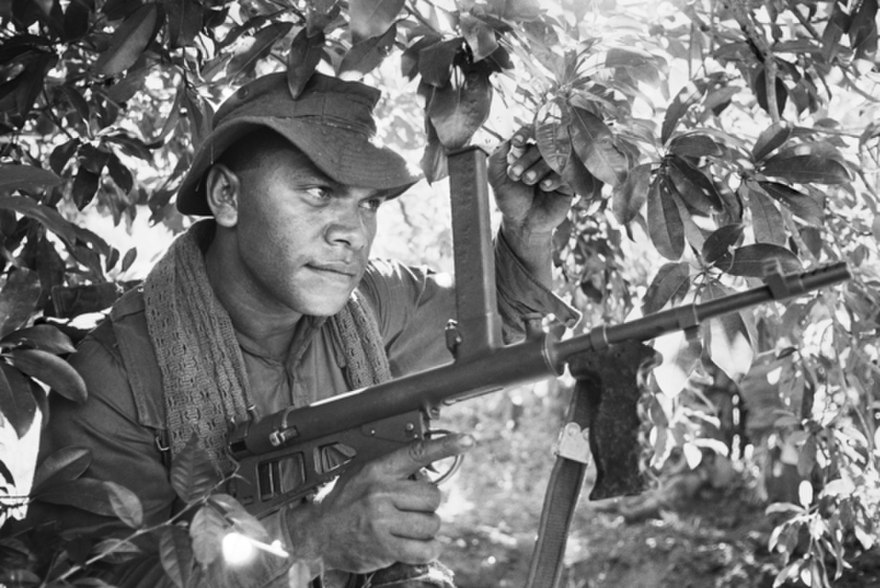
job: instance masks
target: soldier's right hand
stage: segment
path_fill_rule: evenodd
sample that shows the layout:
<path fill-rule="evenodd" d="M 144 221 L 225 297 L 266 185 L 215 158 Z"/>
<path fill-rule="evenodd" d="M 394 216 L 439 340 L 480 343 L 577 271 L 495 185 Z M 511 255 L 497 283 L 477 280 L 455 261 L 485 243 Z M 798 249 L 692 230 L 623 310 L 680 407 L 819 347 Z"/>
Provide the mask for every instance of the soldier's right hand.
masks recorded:
<path fill-rule="evenodd" d="M 442 522 L 436 512 L 441 502 L 441 492 L 433 482 L 414 475 L 431 463 L 463 453 L 473 446 L 475 440 L 470 435 L 449 435 L 441 438 L 418 441 L 341 476 L 333 488 L 321 501 L 310 506 L 308 515 L 294 517 L 297 525 L 309 525 L 308 529 L 290 529 L 295 536 L 307 535 L 312 548 L 323 560 L 324 568 L 363 573 L 383 568 L 395 562 L 421 565 L 437 558 L 440 548 L 437 536 Z"/>

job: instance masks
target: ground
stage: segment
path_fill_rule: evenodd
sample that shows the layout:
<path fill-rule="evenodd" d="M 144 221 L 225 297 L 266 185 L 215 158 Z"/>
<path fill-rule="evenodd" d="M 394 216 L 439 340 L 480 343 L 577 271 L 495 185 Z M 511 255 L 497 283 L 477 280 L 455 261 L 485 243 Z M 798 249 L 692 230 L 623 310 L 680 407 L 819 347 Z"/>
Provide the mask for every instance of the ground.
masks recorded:
<path fill-rule="evenodd" d="M 586 498 L 593 483 L 593 471 L 588 471 L 569 539 L 562 588 L 771 588 L 780 564 L 779 555 L 768 552 L 768 540 L 774 524 L 765 516 L 765 504 L 755 498 L 746 476 L 733 472 L 721 480 L 685 471 L 665 492 L 650 492 L 634 497 L 593 502 Z M 472 431 L 480 442 L 446 490 L 443 561 L 456 571 L 457 588 L 519 588 L 525 584 L 546 484 L 554 461 L 549 449 L 555 436 L 554 415 L 559 413 L 551 391 L 541 402 L 530 398 L 524 406 L 509 398 L 483 401 L 483 406 L 457 406 L 452 417 L 458 430 Z M 880 550 L 855 556 L 852 569 L 832 584 L 834 588 L 880 588 Z"/>

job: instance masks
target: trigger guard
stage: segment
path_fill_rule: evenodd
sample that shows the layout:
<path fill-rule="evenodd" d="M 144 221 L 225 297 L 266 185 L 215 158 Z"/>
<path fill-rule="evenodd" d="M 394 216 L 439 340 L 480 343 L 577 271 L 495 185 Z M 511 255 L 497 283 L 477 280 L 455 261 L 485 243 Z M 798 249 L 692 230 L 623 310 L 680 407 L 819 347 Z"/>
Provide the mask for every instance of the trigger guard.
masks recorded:
<path fill-rule="evenodd" d="M 460 468 L 464 460 L 464 455 L 458 454 L 453 457 L 453 461 L 447 470 L 435 478 L 430 478 L 432 483 L 439 485 L 451 478 Z M 429 430 L 425 432 L 425 438 L 429 439 L 435 436 L 442 435 L 448 435 L 452 434 L 452 431 L 441 429 Z M 424 469 L 435 473 L 439 471 L 432 463 Z"/>

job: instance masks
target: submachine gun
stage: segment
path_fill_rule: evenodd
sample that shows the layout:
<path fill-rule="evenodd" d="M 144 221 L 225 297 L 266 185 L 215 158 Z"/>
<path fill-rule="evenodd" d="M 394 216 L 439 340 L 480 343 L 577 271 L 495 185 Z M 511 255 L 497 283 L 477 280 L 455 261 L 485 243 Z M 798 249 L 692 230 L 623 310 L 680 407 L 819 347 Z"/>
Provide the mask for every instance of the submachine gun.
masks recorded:
<path fill-rule="evenodd" d="M 230 451 L 240 465 L 232 492 L 251 513 L 262 516 L 308 494 L 352 466 L 378 458 L 414 441 L 431 435 L 430 422 L 439 416 L 442 405 L 562 374 L 566 365 L 577 357 L 631 341 L 646 341 L 671 332 L 691 329 L 709 319 L 771 301 L 780 301 L 850 279 L 844 261 L 807 272 L 786 275 L 770 271 L 763 286 L 699 304 L 684 305 L 617 325 L 597 326 L 587 333 L 560 341 L 540 327 L 541 321 L 527 321 L 525 340 L 504 346 L 496 306 L 494 259 L 490 225 L 486 156 L 480 148 L 469 147 L 449 155 L 449 167 L 456 288 L 457 318 L 448 325 L 445 339 L 454 359 L 451 363 L 301 407 L 291 407 L 261 419 L 237 424 L 230 437 Z M 576 456 L 564 455 L 560 458 L 587 461 Z"/>

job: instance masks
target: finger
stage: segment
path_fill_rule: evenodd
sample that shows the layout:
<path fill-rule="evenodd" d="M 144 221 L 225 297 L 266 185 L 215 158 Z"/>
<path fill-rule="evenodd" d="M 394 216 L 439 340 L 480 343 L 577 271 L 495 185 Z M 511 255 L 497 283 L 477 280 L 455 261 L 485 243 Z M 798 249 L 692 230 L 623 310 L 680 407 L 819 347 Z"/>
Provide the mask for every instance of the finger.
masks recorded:
<path fill-rule="evenodd" d="M 508 142 L 509 148 L 507 155 L 507 163 L 512 164 L 518 159 L 523 156 L 529 145 L 529 142 L 532 137 L 532 133 L 530 127 L 522 127 L 514 134 Z"/>
<path fill-rule="evenodd" d="M 394 493 L 392 500 L 395 507 L 399 510 L 404 511 L 427 512 L 432 513 L 438 509 L 442 501 L 442 494 L 438 487 L 433 483 L 406 480 L 396 483 L 393 489 Z"/>
<path fill-rule="evenodd" d="M 540 152 L 535 146 L 530 146 L 523 151 L 522 155 L 515 160 L 509 165 L 508 172 L 509 177 L 515 181 L 521 180 L 524 173 L 542 159 Z"/>
<path fill-rule="evenodd" d="M 399 518 L 389 530 L 389 533 L 394 537 L 401 539 L 421 541 L 429 541 L 435 538 L 441 527 L 441 520 L 439 516 L 433 513 L 421 513 L 417 514 L 411 513 L 408 516 Z"/>
<path fill-rule="evenodd" d="M 534 185 L 541 181 L 553 172 L 548 163 L 543 159 L 541 159 L 536 162 L 522 174 L 522 181 L 528 185 Z"/>
<path fill-rule="evenodd" d="M 420 469 L 434 462 L 463 453 L 474 445 L 474 438 L 469 435 L 452 434 L 433 439 L 425 439 L 414 442 L 398 450 L 375 462 L 374 468 L 382 475 L 388 478 L 402 480 L 408 478 Z"/>
<path fill-rule="evenodd" d="M 411 565 L 415 565 L 426 564 L 438 558 L 440 554 L 442 545 L 437 539 L 425 541 L 409 540 L 396 538 L 392 538 L 390 542 L 399 562 Z"/>

